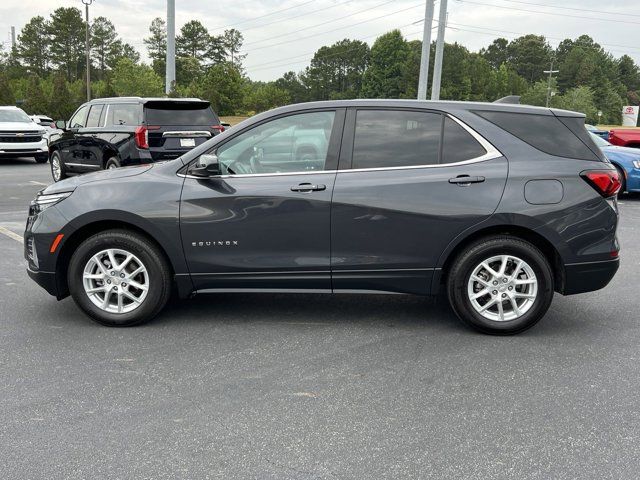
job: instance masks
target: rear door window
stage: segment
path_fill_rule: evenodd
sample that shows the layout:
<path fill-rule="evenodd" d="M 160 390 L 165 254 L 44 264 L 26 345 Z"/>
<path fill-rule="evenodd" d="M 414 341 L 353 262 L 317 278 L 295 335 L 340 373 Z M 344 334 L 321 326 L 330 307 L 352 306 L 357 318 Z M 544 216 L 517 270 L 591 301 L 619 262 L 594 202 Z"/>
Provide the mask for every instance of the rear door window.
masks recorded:
<path fill-rule="evenodd" d="M 414 166 L 438 164 L 439 159 L 440 146 L 443 116 L 439 113 L 402 110 L 358 110 L 356 116 L 352 168 L 359 169 Z"/>
<path fill-rule="evenodd" d="M 98 105 L 92 105 L 90 109 L 88 114 L 86 126 L 89 127 L 96 127 L 100 126 L 100 119 L 104 105 L 100 104 Z"/>
<path fill-rule="evenodd" d="M 108 123 L 117 126 L 123 125 L 131 126 L 140 124 L 139 111 L 139 105 L 137 104 L 114 103 L 109 106 L 109 116 Z"/>
<path fill-rule="evenodd" d="M 474 137 L 459 124 L 450 118 L 446 117 L 444 126 L 443 139 L 443 146 L 441 163 L 445 164 L 465 161 L 477 158 L 487 153 L 486 151 Z"/>
<path fill-rule="evenodd" d="M 171 126 L 211 126 L 219 124 L 219 120 L 208 103 L 200 102 L 156 102 L 145 105 L 144 109 L 146 122 L 148 125 Z"/>

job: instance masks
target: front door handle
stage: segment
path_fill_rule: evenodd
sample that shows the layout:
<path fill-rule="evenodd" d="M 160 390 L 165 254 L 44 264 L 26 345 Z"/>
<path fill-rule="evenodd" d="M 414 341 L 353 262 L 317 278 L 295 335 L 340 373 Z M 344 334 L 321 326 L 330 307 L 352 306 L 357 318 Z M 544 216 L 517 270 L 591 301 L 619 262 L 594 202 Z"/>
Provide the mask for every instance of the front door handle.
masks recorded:
<path fill-rule="evenodd" d="M 456 184 L 460 186 L 467 186 L 473 183 L 481 183 L 485 181 L 485 177 L 481 176 L 460 175 L 454 178 L 451 178 L 447 181 L 451 184 Z"/>
<path fill-rule="evenodd" d="M 318 191 L 322 191 L 326 189 L 326 185 L 320 184 L 302 183 L 295 186 L 292 186 L 290 189 L 295 192 L 305 192 Z"/>

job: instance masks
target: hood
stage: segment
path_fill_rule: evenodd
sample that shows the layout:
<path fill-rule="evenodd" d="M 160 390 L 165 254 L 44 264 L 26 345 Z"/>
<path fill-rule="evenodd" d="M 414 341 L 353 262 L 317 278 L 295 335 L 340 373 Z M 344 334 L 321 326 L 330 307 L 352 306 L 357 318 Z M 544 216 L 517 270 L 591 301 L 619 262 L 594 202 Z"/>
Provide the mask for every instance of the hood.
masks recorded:
<path fill-rule="evenodd" d="M 40 132 L 44 131 L 44 127 L 32 122 L 31 123 L 21 122 L 0 122 L 0 131 L 40 131 Z"/>
<path fill-rule="evenodd" d="M 151 169 L 153 165 L 148 163 L 147 165 L 133 166 L 101 171 L 92 173 L 75 176 L 50 185 L 41 192 L 44 194 L 51 194 L 71 191 L 75 190 L 78 186 L 90 183 L 102 181 L 112 181 L 127 177 L 139 175 Z"/>

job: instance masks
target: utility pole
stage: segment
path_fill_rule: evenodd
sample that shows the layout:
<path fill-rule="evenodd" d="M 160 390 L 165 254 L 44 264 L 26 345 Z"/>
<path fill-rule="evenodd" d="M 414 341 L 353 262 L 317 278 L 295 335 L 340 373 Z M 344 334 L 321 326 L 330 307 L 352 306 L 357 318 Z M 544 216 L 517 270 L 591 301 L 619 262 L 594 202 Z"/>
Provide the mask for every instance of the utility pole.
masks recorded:
<path fill-rule="evenodd" d="M 175 81 L 175 0 L 167 0 L 167 38 L 166 61 L 166 78 L 165 93 L 168 95 L 171 91 L 172 86 Z"/>
<path fill-rule="evenodd" d="M 12 52 L 16 47 L 16 39 L 15 30 L 15 26 L 11 26 L 11 40 Z"/>
<path fill-rule="evenodd" d="M 90 49 L 89 40 L 90 36 L 89 13 L 89 5 L 91 5 L 93 0 L 82 0 L 82 2 L 85 6 L 86 33 L 85 38 L 86 69 L 86 91 L 87 101 L 91 100 L 90 73 Z"/>
<path fill-rule="evenodd" d="M 426 0 L 424 24 L 423 25 L 423 32 L 419 81 L 417 100 L 426 100 L 429 68 L 430 54 L 431 33 L 434 13 L 434 6 L 435 0 Z"/>
<path fill-rule="evenodd" d="M 439 100 L 440 96 L 441 80 L 444 42 L 447 14 L 447 0 L 440 0 L 440 7 L 437 39 L 436 44 L 436 49 L 434 65 L 434 69 L 432 85 L 431 100 Z"/>
<path fill-rule="evenodd" d="M 552 90 L 551 86 L 552 76 L 555 73 L 559 73 L 559 70 L 553 70 L 553 66 L 554 60 L 552 57 L 551 61 L 551 65 L 549 70 L 542 71 L 544 72 L 542 73 L 548 74 L 548 83 L 546 99 L 546 107 L 549 107 L 551 96 Z"/>

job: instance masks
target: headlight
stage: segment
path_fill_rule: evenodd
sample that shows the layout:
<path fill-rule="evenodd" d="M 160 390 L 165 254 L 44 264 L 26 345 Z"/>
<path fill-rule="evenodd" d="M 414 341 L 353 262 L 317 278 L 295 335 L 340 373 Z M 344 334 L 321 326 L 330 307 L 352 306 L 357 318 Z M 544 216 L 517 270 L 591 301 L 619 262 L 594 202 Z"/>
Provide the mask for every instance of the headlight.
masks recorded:
<path fill-rule="evenodd" d="M 48 194 L 39 194 L 34 200 L 31 204 L 32 209 L 34 214 L 37 214 L 50 207 L 60 202 L 71 195 L 74 192 L 60 192 L 62 193 Z"/>
<path fill-rule="evenodd" d="M 640 160 L 635 160 L 634 159 L 633 164 L 636 169 L 640 169 Z"/>

